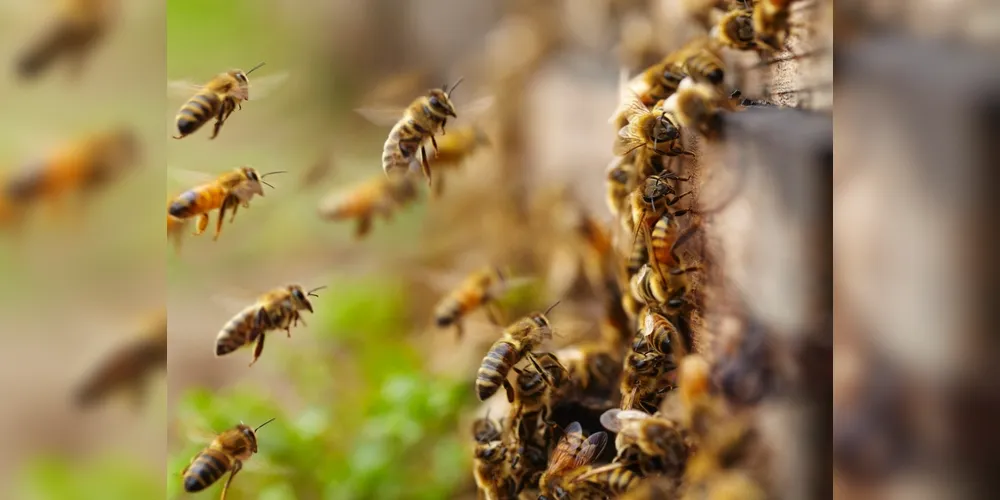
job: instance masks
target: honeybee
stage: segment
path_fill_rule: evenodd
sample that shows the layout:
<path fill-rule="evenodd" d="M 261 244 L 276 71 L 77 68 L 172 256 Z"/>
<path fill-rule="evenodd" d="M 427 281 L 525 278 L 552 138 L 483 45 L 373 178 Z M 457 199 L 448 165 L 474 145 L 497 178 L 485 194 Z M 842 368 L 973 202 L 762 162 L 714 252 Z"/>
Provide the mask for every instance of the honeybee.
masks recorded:
<path fill-rule="evenodd" d="M 268 331 L 284 329 L 290 339 L 290 329 L 300 322 L 305 326 L 306 324 L 298 311 L 305 310 L 314 312 L 308 297 L 319 297 L 314 292 L 326 287 L 322 286 L 306 291 L 299 285 L 290 285 L 277 288 L 261 296 L 256 303 L 243 309 L 228 322 L 218 334 L 215 349 L 216 358 L 255 342 L 252 361 L 249 366 L 253 365 L 259 357 L 263 348 L 265 335 Z"/>
<path fill-rule="evenodd" d="M 639 484 L 641 478 L 626 467 L 621 463 L 614 463 L 590 469 L 573 480 L 573 483 L 581 483 L 586 484 L 604 493 L 612 495 L 616 497 L 627 492 Z"/>
<path fill-rule="evenodd" d="M 500 427 L 487 415 L 486 417 L 476 419 L 473 423 L 472 427 L 472 431 L 475 442 L 481 444 L 493 441 L 500 440 L 502 436 Z"/>
<path fill-rule="evenodd" d="M 240 205 L 247 209 L 253 195 L 264 196 L 263 185 L 272 186 L 263 180 L 266 176 L 285 172 L 281 171 L 270 172 L 262 175 L 251 167 L 243 166 L 222 174 L 212 181 L 197 186 L 176 196 L 168 206 L 168 215 L 180 219 L 186 219 L 198 216 L 197 227 L 195 234 L 200 236 L 205 230 L 209 222 L 209 212 L 219 208 L 217 224 L 213 240 L 217 240 L 220 234 L 226 212 L 230 207 L 232 211 L 230 222 L 234 219 Z"/>
<path fill-rule="evenodd" d="M 682 231 L 678 217 L 688 214 L 691 210 L 678 210 L 671 213 L 665 211 L 654 226 L 650 235 L 650 262 L 662 269 L 673 269 L 683 264 L 678 252 L 678 248 L 682 246 L 697 234 L 698 226 L 694 225 Z"/>
<path fill-rule="evenodd" d="M 262 62 L 245 72 L 238 69 L 231 70 L 217 75 L 204 85 L 200 86 L 177 82 L 171 84 L 177 88 L 187 88 L 196 90 L 195 94 L 182 106 L 176 115 L 175 122 L 179 135 L 173 136 L 174 139 L 181 139 L 195 132 L 211 119 L 216 119 L 214 129 L 210 139 L 215 139 L 224 123 L 233 111 L 241 108 L 241 102 L 249 100 L 249 86 L 248 75 L 266 64 Z"/>
<path fill-rule="evenodd" d="M 549 424 L 552 408 L 562 388 L 568 377 L 568 371 L 552 353 L 539 353 L 535 356 L 542 370 L 512 368 L 517 375 L 515 385 L 515 399 L 511 408 L 511 413 L 517 417 L 512 420 L 512 427 L 518 429 L 520 417 L 537 413 L 545 423 Z"/>
<path fill-rule="evenodd" d="M 200 491 L 210 486 L 220 479 L 227 472 L 231 472 L 222 490 L 220 499 L 224 500 L 228 489 L 234 477 L 242 468 L 243 462 L 249 460 L 258 450 L 256 433 L 264 426 L 275 419 L 272 418 L 254 429 L 242 423 L 218 435 L 209 446 L 197 454 L 182 472 L 185 491 L 191 493 Z"/>
<path fill-rule="evenodd" d="M 146 379 L 155 371 L 166 366 L 167 356 L 167 319 L 165 310 L 157 313 L 149 325 L 147 333 L 122 345 L 99 363 L 76 391 L 75 402 L 79 407 L 88 407 L 103 399 L 109 394 L 120 389 L 128 389 L 132 392 L 135 405 L 139 406 L 144 402 Z"/>
<path fill-rule="evenodd" d="M 616 356 L 606 343 L 600 342 L 587 342 L 559 350 L 555 355 L 563 362 L 569 376 L 570 381 L 578 394 L 605 394 L 613 391 L 615 382 L 620 376 L 622 366 L 620 356 Z"/>
<path fill-rule="evenodd" d="M 613 153 L 622 157 L 640 148 L 645 148 L 655 153 L 670 156 L 687 155 L 694 156 L 682 148 L 680 129 L 680 125 L 676 117 L 658 106 L 650 109 L 641 102 L 636 94 L 632 94 L 625 108 L 624 115 L 629 123 L 619 130 L 617 139 L 613 146 Z"/>
<path fill-rule="evenodd" d="M 665 214 L 669 214 L 671 207 L 685 197 L 691 195 L 691 190 L 676 196 L 674 189 L 661 178 L 655 176 L 646 180 L 645 188 L 639 187 L 628 196 L 631 217 L 634 246 L 639 235 L 643 236 L 643 244 L 647 246 L 646 257 L 657 256 L 656 252 L 653 248 L 652 230 Z M 629 265 L 631 270 L 638 261 L 632 260 Z M 639 258 L 634 247 L 632 251 L 634 258 Z M 656 270 L 660 270 L 659 265 Z"/>
<path fill-rule="evenodd" d="M 501 440 L 477 444 L 474 451 L 473 476 L 480 493 L 485 500 L 499 500 L 512 499 L 513 484 L 505 470 L 507 466 L 507 449 Z"/>
<path fill-rule="evenodd" d="M 331 220 L 357 219 L 355 237 L 360 239 L 369 233 L 375 216 L 380 214 L 386 221 L 391 220 L 394 212 L 417 198 L 417 187 L 412 175 L 394 175 L 390 177 L 380 175 L 341 191 L 337 191 L 326 197 L 320 204 L 318 210 L 320 217 Z"/>
<path fill-rule="evenodd" d="M 713 35 L 723 44 L 737 50 L 750 50 L 756 48 L 756 39 L 754 30 L 753 13 L 752 9 L 737 8 L 729 11 L 719 20 L 716 26 L 713 30 Z"/>
<path fill-rule="evenodd" d="M 697 81 L 717 85 L 721 84 L 725 78 L 725 65 L 719 52 L 720 42 L 707 34 L 694 38 L 679 49 L 667 56 L 667 60 L 681 67 L 686 77 L 691 77 Z"/>
<path fill-rule="evenodd" d="M 658 102 L 667 98 L 675 91 L 680 83 L 687 75 L 682 63 L 668 57 L 649 67 L 629 81 L 621 83 L 622 88 L 635 93 L 644 106 L 652 107 Z M 616 111 L 610 122 L 620 128 L 627 119 L 624 115 L 624 105 Z M 627 99 L 627 92 L 622 97 Z M 627 78 L 623 73 L 622 79 Z"/>
<path fill-rule="evenodd" d="M 757 46 L 769 51 L 776 52 L 783 50 L 786 39 L 790 30 L 789 20 L 790 14 L 790 5 L 795 0 L 757 0 L 754 5 L 753 12 L 753 28 L 756 35 L 756 42 Z"/>
<path fill-rule="evenodd" d="M 383 168 L 387 176 L 393 170 L 401 169 L 407 172 L 415 161 L 418 149 L 421 155 L 419 162 L 430 186 L 431 176 L 427 155 L 423 144 L 429 137 L 436 152 L 439 147 L 434 136 L 440 130 L 443 135 L 448 117 L 457 118 L 455 108 L 450 99 L 451 94 L 463 80 L 459 79 L 451 88 L 432 89 L 427 94 L 416 99 L 405 110 L 403 116 L 392 128 L 384 145 L 382 160 Z"/>
<path fill-rule="evenodd" d="M 97 190 L 116 178 L 124 170 L 135 165 L 139 158 L 139 146 L 132 130 L 128 128 L 119 128 L 91 134 L 63 146 L 44 159 L 29 164 L 6 179 L 2 187 L 2 197 L 13 207 L 25 208 L 32 203 L 45 199 L 57 204 L 72 192 L 82 196 Z"/>
<path fill-rule="evenodd" d="M 490 319 L 496 324 L 500 323 L 502 315 L 498 310 L 496 299 L 503 294 L 506 288 L 506 275 L 500 268 L 493 266 L 488 266 L 471 274 L 455 289 L 439 301 L 434 310 L 435 322 L 439 328 L 446 328 L 450 326 L 455 326 L 458 338 L 462 336 L 462 318 L 481 306 L 486 307 Z"/>
<path fill-rule="evenodd" d="M 443 193 L 444 185 L 444 177 L 440 175 L 443 170 L 456 170 L 466 159 L 470 157 L 482 146 L 489 146 L 491 142 L 482 127 L 472 125 L 457 128 L 437 139 L 436 154 L 431 163 L 434 169 L 439 175 L 433 189 L 434 195 L 439 196 Z"/>
<path fill-rule="evenodd" d="M 556 302 L 543 313 L 533 313 L 518 320 L 505 329 L 501 338 L 494 343 L 485 356 L 477 373 L 476 383 L 477 395 L 481 402 L 494 395 L 501 386 L 506 390 L 508 401 L 513 403 L 515 394 L 507 376 L 513 366 L 523 358 L 527 358 L 550 387 L 554 385 L 532 351 L 536 347 L 552 337 L 552 330 L 547 315 L 560 302 Z"/>
<path fill-rule="evenodd" d="M 550 458 L 548 467 L 542 475 L 539 481 L 539 488 L 541 493 L 538 500 L 566 499 L 574 489 L 587 486 L 582 483 L 574 483 L 573 479 L 585 472 L 596 457 L 602 452 L 607 440 L 607 433 L 600 431 L 585 438 L 579 422 L 572 422 L 566 428 L 563 436 L 558 443 Z"/>
<path fill-rule="evenodd" d="M 86 59 L 105 36 L 115 19 L 119 5 L 119 1 L 107 0 L 71 0 L 63 2 L 61 10 L 38 39 L 33 43 L 17 58 L 17 72 L 20 77 L 27 79 L 37 77 L 59 59 L 66 58 L 71 65 L 73 76 L 79 76 Z"/>
<path fill-rule="evenodd" d="M 675 476 L 683 472 L 688 453 L 688 448 L 684 434 L 677 423 L 668 419 L 651 415 L 642 411 L 610 409 L 603 414 L 600 419 L 602 425 L 608 430 L 617 434 L 616 443 L 618 450 L 624 449 L 627 444 L 634 444 L 644 455 L 663 458 L 666 466 L 665 472 Z"/>
<path fill-rule="evenodd" d="M 633 185 L 636 174 L 635 167 L 623 157 L 616 157 L 608 166 L 606 173 L 606 184 L 607 188 L 606 195 L 606 202 L 609 210 L 613 215 L 617 216 L 621 214 L 625 207 L 625 201 L 628 194 L 634 187 Z"/>
<path fill-rule="evenodd" d="M 655 352 L 638 353 L 631 350 L 625 357 L 623 372 L 620 387 L 622 398 L 620 408 L 624 410 L 631 410 L 635 408 L 656 404 L 649 401 L 650 398 L 656 398 L 672 388 L 671 380 L 675 366 L 671 358 Z"/>
<path fill-rule="evenodd" d="M 665 101 L 663 108 L 673 113 L 683 128 L 697 131 L 705 138 L 711 140 L 719 139 L 722 133 L 721 118 L 721 112 L 733 109 L 729 100 L 723 97 L 716 87 L 702 83 L 698 83 L 691 79 L 685 79 L 681 84 L 677 92 Z"/>

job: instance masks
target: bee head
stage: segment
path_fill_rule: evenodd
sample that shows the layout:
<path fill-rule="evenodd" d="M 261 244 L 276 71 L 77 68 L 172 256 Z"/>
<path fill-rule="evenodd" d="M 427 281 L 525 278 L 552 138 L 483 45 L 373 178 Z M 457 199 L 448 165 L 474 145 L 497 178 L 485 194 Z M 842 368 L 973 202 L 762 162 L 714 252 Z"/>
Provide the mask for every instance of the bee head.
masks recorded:
<path fill-rule="evenodd" d="M 669 142 L 675 140 L 679 137 L 680 133 L 677 127 L 670 119 L 664 111 L 658 120 L 655 121 L 652 132 L 650 135 L 656 142 L 661 143 Z"/>
<path fill-rule="evenodd" d="M 429 105 L 434 111 L 445 116 L 456 117 L 454 106 L 444 89 L 432 89 L 429 94 Z"/>
<path fill-rule="evenodd" d="M 289 287 L 292 299 L 297 309 L 305 309 L 312 313 L 313 309 L 308 297 L 319 297 L 313 292 L 327 287 L 323 286 L 319 287 L 306 291 L 299 285 L 293 285 Z"/>
<path fill-rule="evenodd" d="M 676 88 L 681 82 L 685 75 L 681 73 L 675 71 L 673 66 L 668 65 L 664 70 L 661 75 L 663 82 L 665 87 L 672 88 Z"/>
<path fill-rule="evenodd" d="M 261 177 L 255 169 L 247 166 L 245 166 L 240 168 L 247 182 L 250 192 L 260 196 L 264 196 L 262 185 Z"/>
<path fill-rule="evenodd" d="M 237 81 L 237 90 L 235 92 L 236 96 L 243 100 L 249 100 L 249 88 L 248 75 L 265 64 L 262 62 L 248 71 L 244 72 L 241 70 L 233 70 L 228 73 Z"/>

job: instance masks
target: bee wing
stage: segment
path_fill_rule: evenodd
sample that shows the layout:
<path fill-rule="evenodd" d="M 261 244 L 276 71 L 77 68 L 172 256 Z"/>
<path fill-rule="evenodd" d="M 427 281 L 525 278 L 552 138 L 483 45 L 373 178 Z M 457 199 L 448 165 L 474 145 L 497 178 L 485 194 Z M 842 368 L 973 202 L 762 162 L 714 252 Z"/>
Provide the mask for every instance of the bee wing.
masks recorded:
<path fill-rule="evenodd" d="M 608 437 L 607 433 L 601 431 L 591 435 L 581 444 L 580 449 L 576 454 L 573 461 L 573 468 L 590 464 L 603 450 L 607 443 Z"/>
<path fill-rule="evenodd" d="M 225 310 L 235 312 L 243 309 L 258 302 L 259 297 L 262 293 L 256 296 L 245 290 L 237 288 L 230 288 L 225 291 L 212 294 L 211 300 L 225 309 Z"/>
<path fill-rule="evenodd" d="M 639 95 L 635 92 L 629 89 L 622 105 L 622 111 L 625 117 L 630 121 L 636 116 L 650 111 L 650 109 L 644 104 L 642 102 Z"/>
<path fill-rule="evenodd" d="M 603 427 L 612 432 L 619 433 L 631 422 L 640 420 L 651 417 L 650 415 L 638 410 L 630 410 L 610 409 L 601 415 L 600 420 Z"/>
<path fill-rule="evenodd" d="M 185 79 L 180 79 L 178 80 L 172 80 L 167 82 L 167 86 L 168 96 L 174 98 L 189 98 L 199 91 L 204 88 L 204 85 L 198 84 L 191 80 Z"/>
<path fill-rule="evenodd" d="M 363 107 L 355 109 L 356 112 L 374 125 L 387 127 L 392 126 L 401 119 L 405 111 L 405 107 L 387 107 Z"/>
<path fill-rule="evenodd" d="M 250 97 L 255 100 L 267 97 L 284 85 L 289 76 L 289 72 L 283 72 L 252 79 L 249 84 Z"/>
<path fill-rule="evenodd" d="M 184 186 L 194 186 L 207 183 L 213 181 L 216 176 L 210 174 L 202 171 L 184 169 L 180 168 L 168 167 L 168 176 Z"/>
<path fill-rule="evenodd" d="M 457 113 L 464 118 L 474 119 L 479 117 L 486 113 L 492 108 L 495 103 L 495 96 L 490 95 L 479 98 L 463 106 L 460 106 Z"/>

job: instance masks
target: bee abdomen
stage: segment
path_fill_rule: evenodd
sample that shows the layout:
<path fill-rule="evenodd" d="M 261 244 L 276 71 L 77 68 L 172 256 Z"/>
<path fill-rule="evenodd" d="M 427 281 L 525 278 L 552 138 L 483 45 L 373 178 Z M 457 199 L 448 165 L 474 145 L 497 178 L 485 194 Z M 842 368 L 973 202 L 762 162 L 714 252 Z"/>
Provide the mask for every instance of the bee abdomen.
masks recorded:
<path fill-rule="evenodd" d="M 623 494 L 635 486 L 638 481 L 638 477 L 631 471 L 627 469 L 619 469 L 611 471 L 608 483 L 609 489 L 612 494 L 617 495 Z"/>
<path fill-rule="evenodd" d="M 493 395 L 503 383 L 512 366 L 518 361 L 519 355 L 514 345 L 505 341 L 497 341 L 485 356 L 477 374 L 476 385 L 478 398 L 482 401 Z"/>
<path fill-rule="evenodd" d="M 168 211 L 171 216 L 183 219 L 195 215 L 199 196 L 197 191 L 192 189 L 185 192 L 178 196 L 171 204 Z"/>
<path fill-rule="evenodd" d="M 213 93 L 201 93 L 196 95 L 185 104 L 178 113 L 176 118 L 178 130 L 182 135 L 189 135 L 197 130 L 212 117 L 217 114 L 221 100 Z"/>
<path fill-rule="evenodd" d="M 198 492 L 212 485 L 230 469 L 230 464 L 228 458 L 224 456 L 218 457 L 209 452 L 203 452 L 197 456 L 187 471 L 184 477 L 184 487 L 186 492 Z"/>
<path fill-rule="evenodd" d="M 215 350 L 215 356 L 221 356 L 232 352 L 257 339 L 254 334 L 252 322 L 253 316 L 257 311 L 257 307 L 251 306 L 240 313 L 228 322 L 218 335 Z"/>

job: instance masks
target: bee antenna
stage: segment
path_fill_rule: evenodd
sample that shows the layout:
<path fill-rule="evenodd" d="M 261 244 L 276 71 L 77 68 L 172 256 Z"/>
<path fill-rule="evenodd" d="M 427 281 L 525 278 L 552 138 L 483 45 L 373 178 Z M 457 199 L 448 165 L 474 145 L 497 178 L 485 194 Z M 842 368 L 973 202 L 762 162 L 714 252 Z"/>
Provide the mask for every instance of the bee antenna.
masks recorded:
<path fill-rule="evenodd" d="M 261 180 L 260 182 L 265 185 L 273 189 L 275 189 L 275 187 L 274 186 L 270 184 L 265 181 Z"/>
<path fill-rule="evenodd" d="M 248 75 L 257 69 L 265 65 L 265 62 L 261 62 L 245 73 L 247 75 Z"/>
<path fill-rule="evenodd" d="M 314 294 L 314 292 L 323 289 L 327 288 L 327 286 L 322 286 L 315 288 L 308 291 L 307 294 L 314 297 L 318 297 L 318 295 Z"/>
<path fill-rule="evenodd" d="M 458 86 L 464 79 L 464 77 L 460 77 L 451 88 L 451 89 L 446 92 L 447 96 L 450 98 L 451 94 Z"/>
<path fill-rule="evenodd" d="M 255 434 L 260 428 L 264 427 L 267 424 L 275 420 L 277 418 L 272 418 L 257 426 L 254 430 Z"/>
<path fill-rule="evenodd" d="M 555 308 L 561 301 L 556 301 L 556 302 L 543 312 L 543 315 L 547 316 L 549 312 Z"/>
<path fill-rule="evenodd" d="M 261 178 L 266 177 L 270 175 L 278 174 L 283 173 L 287 173 L 287 171 L 272 171 L 274 172 L 270 172 L 260 175 Z"/>

